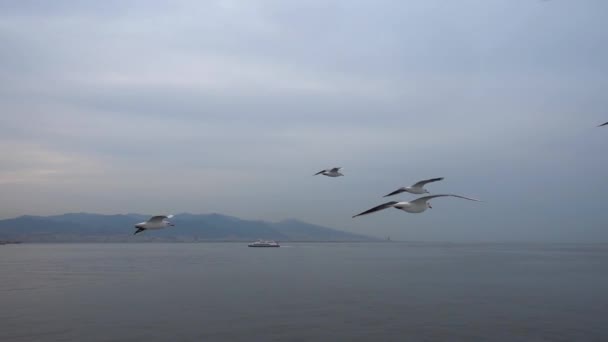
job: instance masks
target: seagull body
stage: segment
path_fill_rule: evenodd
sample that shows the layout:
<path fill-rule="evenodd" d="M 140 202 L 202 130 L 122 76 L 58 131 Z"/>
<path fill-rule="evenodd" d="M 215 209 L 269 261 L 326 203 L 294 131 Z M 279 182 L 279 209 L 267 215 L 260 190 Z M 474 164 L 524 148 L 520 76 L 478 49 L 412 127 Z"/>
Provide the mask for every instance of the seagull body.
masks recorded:
<path fill-rule="evenodd" d="M 321 174 L 330 177 L 335 177 L 344 176 L 343 174 L 338 171 L 343 168 L 341 167 L 333 167 L 335 168 L 322 170 L 316 173 L 315 176 Z"/>
<path fill-rule="evenodd" d="M 440 181 L 444 179 L 444 177 L 440 177 L 438 178 L 434 178 L 420 181 L 408 187 L 402 187 L 382 197 L 387 197 L 395 195 L 404 192 L 406 192 L 414 194 L 425 194 L 430 192 L 424 188 L 425 185 L 432 182 Z"/>
<path fill-rule="evenodd" d="M 608 125 L 608 122 L 607 122 L 605 123 L 604 123 L 598 126 L 599 127 L 605 126 Z"/>
<path fill-rule="evenodd" d="M 409 213 L 420 213 L 424 212 L 428 208 L 432 208 L 431 204 L 427 202 L 433 198 L 442 197 L 455 197 L 473 201 L 480 201 L 475 199 L 457 195 L 449 194 L 440 194 L 434 195 L 421 197 L 412 201 L 406 202 L 401 202 L 393 201 L 385 203 L 353 216 L 353 218 L 360 216 L 365 215 L 389 208 L 391 207 L 405 211 Z"/>
<path fill-rule="evenodd" d="M 165 228 L 169 226 L 174 226 L 174 224 L 167 220 L 171 218 L 175 215 L 169 215 L 167 216 L 162 215 L 158 216 L 154 216 L 144 222 L 139 223 L 135 225 L 136 230 L 133 235 L 137 234 L 145 230 L 153 230 Z"/>

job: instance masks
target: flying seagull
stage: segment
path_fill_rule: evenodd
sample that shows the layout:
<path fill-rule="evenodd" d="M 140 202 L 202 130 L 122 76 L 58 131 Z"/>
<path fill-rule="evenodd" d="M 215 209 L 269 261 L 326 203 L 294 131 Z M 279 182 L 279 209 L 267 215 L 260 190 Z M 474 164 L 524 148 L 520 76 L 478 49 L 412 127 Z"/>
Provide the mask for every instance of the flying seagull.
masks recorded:
<path fill-rule="evenodd" d="M 167 220 L 171 218 L 175 215 L 170 215 L 166 216 L 160 215 L 162 216 L 154 216 L 144 222 L 139 223 L 135 225 L 136 230 L 133 235 L 137 234 L 145 230 L 161 229 L 169 226 L 173 226 L 175 225 Z"/>
<path fill-rule="evenodd" d="M 599 127 L 605 126 L 608 125 L 608 122 L 607 122 L 605 123 L 604 123 L 598 126 Z"/>
<path fill-rule="evenodd" d="M 338 171 L 343 168 L 341 167 L 333 167 L 335 168 L 322 170 L 316 173 L 315 176 L 321 174 L 330 177 L 335 177 L 344 176 L 343 174 Z"/>
<path fill-rule="evenodd" d="M 420 213 L 424 212 L 428 208 L 432 208 L 431 204 L 427 202 L 433 198 L 440 197 L 455 197 L 479 202 L 479 200 L 462 196 L 450 194 L 440 194 L 436 195 L 433 195 L 421 197 L 409 202 L 401 202 L 393 201 L 385 203 L 353 216 L 353 218 L 360 216 L 365 215 L 379 211 L 385 209 L 392 207 L 411 213 Z"/>
<path fill-rule="evenodd" d="M 382 197 L 387 197 L 395 195 L 404 192 L 408 192 L 414 194 L 422 194 L 429 193 L 429 191 L 425 189 L 424 188 L 425 185 L 432 182 L 440 181 L 444 179 L 444 177 L 439 177 L 441 178 L 434 178 L 420 181 L 416 183 L 409 187 L 402 187 Z"/>

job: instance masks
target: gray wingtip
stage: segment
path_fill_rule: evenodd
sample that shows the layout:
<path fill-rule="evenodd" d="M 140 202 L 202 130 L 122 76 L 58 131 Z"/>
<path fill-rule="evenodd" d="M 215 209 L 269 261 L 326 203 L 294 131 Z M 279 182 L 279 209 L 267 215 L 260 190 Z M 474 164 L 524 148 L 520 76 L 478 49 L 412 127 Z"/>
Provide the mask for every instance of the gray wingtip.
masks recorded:
<path fill-rule="evenodd" d="M 485 202 L 479 199 L 469 197 L 461 196 L 459 196 L 465 199 L 467 199 L 472 201 L 481 202 Z"/>
<path fill-rule="evenodd" d="M 386 197 L 390 197 L 398 194 L 402 192 L 405 192 L 403 191 L 399 191 L 402 189 L 397 189 L 399 190 L 396 190 L 388 194 L 383 196 L 383 198 Z"/>

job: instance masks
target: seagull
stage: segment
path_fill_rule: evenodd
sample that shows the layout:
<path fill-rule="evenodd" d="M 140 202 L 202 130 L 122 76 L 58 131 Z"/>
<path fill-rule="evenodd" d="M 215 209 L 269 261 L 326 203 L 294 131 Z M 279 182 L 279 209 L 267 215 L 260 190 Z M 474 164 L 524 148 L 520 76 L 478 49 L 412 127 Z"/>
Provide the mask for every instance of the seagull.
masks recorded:
<path fill-rule="evenodd" d="M 598 126 L 599 127 L 605 126 L 608 125 L 608 122 L 607 122 L 605 123 L 604 123 Z"/>
<path fill-rule="evenodd" d="M 402 187 L 382 197 L 387 197 L 395 195 L 404 192 L 408 192 L 414 194 L 422 194 L 429 193 L 429 191 L 425 189 L 424 188 L 425 185 L 432 182 L 440 181 L 444 179 L 444 177 L 439 177 L 441 178 L 435 178 L 424 180 L 422 180 L 416 183 L 409 187 Z"/>
<path fill-rule="evenodd" d="M 433 198 L 440 197 L 455 197 L 480 202 L 479 200 L 462 196 L 451 194 L 439 194 L 437 195 L 433 195 L 421 197 L 409 202 L 401 202 L 393 201 L 385 203 L 353 216 L 353 218 L 375 212 L 392 207 L 411 213 L 420 213 L 424 212 L 428 208 L 432 208 L 431 204 L 427 202 Z"/>
<path fill-rule="evenodd" d="M 335 168 L 322 170 L 315 174 L 315 176 L 321 174 L 330 177 L 335 177 L 344 176 L 343 174 L 338 171 L 343 168 L 341 167 L 333 167 Z"/>
<path fill-rule="evenodd" d="M 170 215 L 166 216 L 160 215 L 162 216 L 154 216 L 144 222 L 139 223 L 135 225 L 136 230 L 133 235 L 137 234 L 145 230 L 150 229 L 160 229 L 164 228 L 168 226 L 173 226 L 175 225 L 167 220 L 171 218 L 175 215 Z"/>

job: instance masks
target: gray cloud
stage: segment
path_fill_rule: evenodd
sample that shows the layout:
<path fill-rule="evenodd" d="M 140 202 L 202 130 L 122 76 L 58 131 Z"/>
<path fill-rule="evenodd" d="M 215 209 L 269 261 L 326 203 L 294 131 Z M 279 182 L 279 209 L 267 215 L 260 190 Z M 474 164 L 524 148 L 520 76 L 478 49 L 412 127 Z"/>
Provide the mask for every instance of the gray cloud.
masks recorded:
<path fill-rule="evenodd" d="M 593 126 L 607 120 L 605 97 L 608 48 L 602 45 L 608 31 L 603 15 L 608 8 L 604 1 L 436 1 L 310 1 L 298 4 L 279 1 L 142 2 L 138 1 L 25 1 L 0 4 L 0 152 L 0 217 L 73 211 L 116 212 L 221 212 L 244 217 L 275 220 L 294 217 L 351 231 L 418 240 L 607 240 L 603 194 L 608 190 L 604 152 L 607 132 Z M 408 215 L 393 210 L 351 221 L 352 214 L 380 203 L 385 192 L 424 177 L 445 176 L 446 181 L 432 185 L 432 192 L 451 192 L 483 198 L 482 204 L 437 199 L 433 210 L 422 215 Z M 310 176 L 320 168 L 343 165 L 347 176 L 336 180 Z"/>

